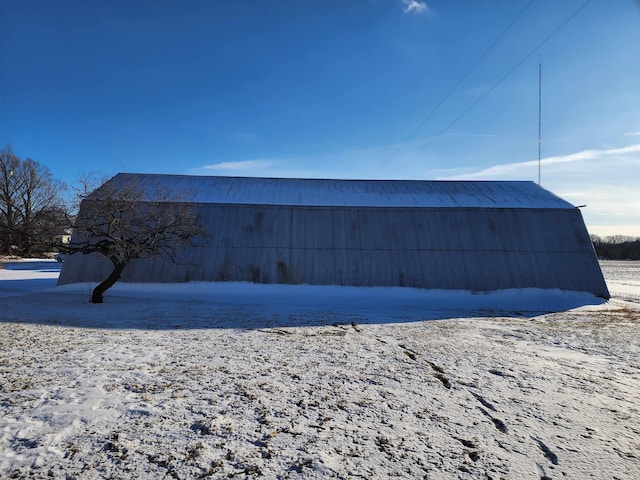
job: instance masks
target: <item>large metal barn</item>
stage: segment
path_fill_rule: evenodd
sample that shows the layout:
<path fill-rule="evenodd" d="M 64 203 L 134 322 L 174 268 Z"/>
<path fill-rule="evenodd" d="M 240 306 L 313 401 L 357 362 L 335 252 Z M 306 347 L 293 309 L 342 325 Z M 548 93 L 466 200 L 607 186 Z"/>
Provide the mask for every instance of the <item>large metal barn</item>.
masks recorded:
<path fill-rule="evenodd" d="M 134 174 L 121 174 L 109 180 L 114 189 L 132 182 L 149 191 L 160 188 L 164 191 L 187 192 L 207 235 L 181 251 L 178 264 L 162 258 L 134 260 L 125 270 L 121 280 L 128 282 L 238 281 L 268 283 L 360 286 L 402 286 L 429 289 L 459 289 L 479 292 L 515 288 L 539 288 L 590 292 L 608 299 L 609 294 L 579 209 L 532 182 L 345 180 L 249 178 Z M 111 272 L 110 261 L 97 255 L 73 254 L 64 264 L 58 284 L 101 281 Z"/>

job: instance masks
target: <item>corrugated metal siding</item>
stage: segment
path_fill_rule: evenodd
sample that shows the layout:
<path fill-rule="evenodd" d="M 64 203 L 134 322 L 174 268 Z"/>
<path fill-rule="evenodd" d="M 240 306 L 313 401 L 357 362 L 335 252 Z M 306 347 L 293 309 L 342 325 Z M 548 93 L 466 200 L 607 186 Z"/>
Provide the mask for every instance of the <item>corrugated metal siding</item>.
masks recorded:
<path fill-rule="evenodd" d="M 572 205 L 532 182 L 473 181 L 339 180 L 307 179 L 273 179 L 265 178 L 130 174 L 120 173 L 110 181 L 115 185 L 133 182 L 152 195 L 157 189 L 183 194 L 192 202 L 203 203 L 270 205 L 359 207 L 438 207 L 491 208 L 572 208 Z"/>
<path fill-rule="evenodd" d="M 432 289 L 462 289 L 474 291 L 535 287 L 589 292 L 608 298 L 607 289 L 580 213 L 578 209 L 436 208 L 299 207 L 271 205 L 199 205 L 199 220 L 207 227 L 209 236 L 197 245 L 183 251 L 182 265 L 173 265 L 167 259 L 136 260 L 124 271 L 123 280 L 135 282 L 230 281 L 248 281 L 270 283 L 382 286 L 396 285 Z M 105 279 L 110 267 L 106 260 L 73 255 L 64 265 L 59 284 Z"/>

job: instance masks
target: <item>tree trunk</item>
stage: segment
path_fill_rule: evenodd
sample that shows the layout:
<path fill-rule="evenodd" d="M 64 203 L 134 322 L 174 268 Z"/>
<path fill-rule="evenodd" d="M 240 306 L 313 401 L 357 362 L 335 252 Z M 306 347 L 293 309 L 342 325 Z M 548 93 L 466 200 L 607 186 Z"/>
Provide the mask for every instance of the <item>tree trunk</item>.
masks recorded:
<path fill-rule="evenodd" d="M 99 303 L 103 303 L 103 297 L 104 293 L 116 283 L 121 277 L 123 271 L 127 264 L 128 263 L 118 263 L 120 264 L 115 264 L 114 269 L 108 277 L 108 278 L 94 288 L 91 299 L 91 303 L 97 304 Z"/>

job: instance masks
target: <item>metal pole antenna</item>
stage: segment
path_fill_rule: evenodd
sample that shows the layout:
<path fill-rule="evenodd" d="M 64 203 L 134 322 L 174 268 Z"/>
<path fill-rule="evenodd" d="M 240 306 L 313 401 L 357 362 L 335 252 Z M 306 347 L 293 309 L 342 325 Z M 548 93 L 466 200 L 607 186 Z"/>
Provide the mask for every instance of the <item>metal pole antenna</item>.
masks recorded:
<path fill-rule="evenodd" d="M 538 184 L 541 185 L 541 142 L 542 144 L 541 137 L 541 94 L 542 72 L 542 67 L 540 62 L 539 64 L 539 107 L 538 112 L 539 116 L 538 121 Z"/>

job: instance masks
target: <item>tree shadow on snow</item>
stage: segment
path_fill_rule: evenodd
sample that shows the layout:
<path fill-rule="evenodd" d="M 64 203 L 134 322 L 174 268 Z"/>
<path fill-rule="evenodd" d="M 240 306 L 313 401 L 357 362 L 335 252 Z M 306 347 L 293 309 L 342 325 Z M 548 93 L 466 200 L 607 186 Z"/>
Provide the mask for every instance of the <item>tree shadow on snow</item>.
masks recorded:
<path fill-rule="evenodd" d="M 43 272 L 47 273 L 52 272 L 60 272 L 62 264 L 56 261 L 43 261 L 34 261 L 6 262 L 1 264 L 1 266 L 4 270 L 23 271 L 28 271 Z"/>
<path fill-rule="evenodd" d="M 35 279 L 24 280 L 20 279 L 0 280 L 0 299 L 7 297 L 21 296 L 27 293 L 40 291 L 48 288 L 55 287 L 57 279 L 45 279 L 39 278 Z"/>
<path fill-rule="evenodd" d="M 90 285 L 75 285 L 59 287 L 17 297 L 0 298 L 0 322 L 16 322 L 90 328 L 167 330 L 176 329 L 255 329 L 312 326 L 326 326 L 338 324 L 388 324 L 437 320 L 494 317 L 532 318 L 543 314 L 568 310 L 588 305 L 601 305 L 606 301 L 587 293 L 531 289 L 494 292 L 479 294 L 457 291 L 431 291 L 403 288 L 361 288 L 236 284 L 184 284 L 156 289 L 146 285 L 124 285 L 108 293 L 103 304 L 96 305 L 89 303 Z"/>

